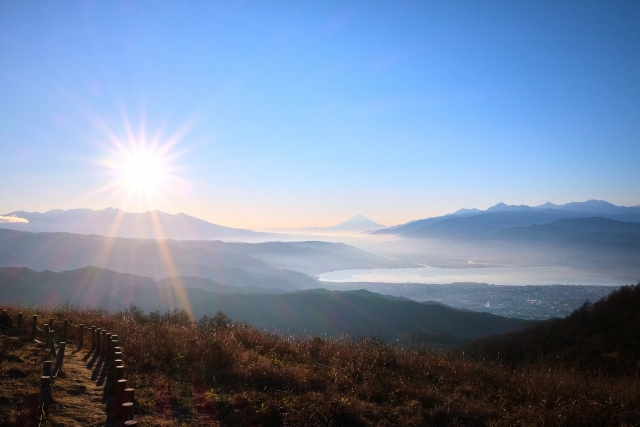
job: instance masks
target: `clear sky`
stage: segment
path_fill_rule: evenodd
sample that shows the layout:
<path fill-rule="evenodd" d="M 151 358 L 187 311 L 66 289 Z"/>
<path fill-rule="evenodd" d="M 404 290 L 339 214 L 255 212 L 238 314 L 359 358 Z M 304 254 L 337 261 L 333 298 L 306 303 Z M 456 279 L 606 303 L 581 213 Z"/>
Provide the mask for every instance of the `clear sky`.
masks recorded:
<path fill-rule="evenodd" d="M 501 201 L 510 204 L 562 203 L 597 198 L 624 205 L 640 205 L 640 2 L 634 1 L 464 1 L 306 1 L 190 2 L 132 1 L 4 1 L 0 3 L 0 215 L 16 210 L 41 211 L 79 207 L 99 209 L 109 206 L 140 212 L 151 208 L 173 213 L 181 211 L 219 224 L 251 228 L 332 225 L 360 213 L 386 226 L 445 213 L 464 207 L 485 208 Z"/>

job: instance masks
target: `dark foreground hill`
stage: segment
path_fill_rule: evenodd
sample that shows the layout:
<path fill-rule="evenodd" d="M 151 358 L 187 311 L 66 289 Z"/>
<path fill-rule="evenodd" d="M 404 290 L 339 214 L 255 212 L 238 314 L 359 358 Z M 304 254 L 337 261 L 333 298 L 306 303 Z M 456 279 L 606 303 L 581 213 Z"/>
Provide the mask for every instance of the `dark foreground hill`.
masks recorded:
<path fill-rule="evenodd" d="M 544 360 L 593 370 L 636 371 L 640 369 L 640 284 L 633 286 L 625 286 L 593 304 L 588 302 L 565 319 L 555 319 L 543 322 L 534 327 L 517 332 L 495 336 L 476 341 L 465 349 L 466 353 L 474 356 L 501 360 L 514 364 L 525 363 L 534 364 Z"/>
<path fill-rule="evenodd" d="M 376 336 L 385 340 L 394 340 L 412 332 L 433 334 L 444 333 L 460 338 L 473 338 L 525 327 L 534 323 L 528 321 L 457 309 L 440 304 L 426 304 L 404 299 L 386 296 L 362 290 L 342 292 L 318 289 L 288 293 L 267 294 L 262 289 L 226 286 L 206 279 L 187 277 L 175 277 L 157 282 L 149 278 L 119 273 L 93 267 L 58 273 L 49 271 L 39 272 L 24 268 L 0 268 L 0 302 L 38 306 L 59 307 L 65 305 L 113 310 L 123 310 L 133 303 L 146 311 L 179 309 L 188 311 L 196 318 L 206 315 L 211 316 L 218 311 L 223 311 L 236 321 L 247 322 L 253 326 L 288 334 L 337 336 L 343 334 L 354 336 Z"/>
<path fill-rule="evenodd" d="M 57 324 L 67 318 L 71 324 L 95 325 L 118 335 L 127 377 L 127 386 L 135 389 L 134 407 L 139 425 L 171 427 L 193 426 L 533 426 L 579 427 L 584 426 L 635 426 L 639 424 L 640 393 L 636 374 L 610 376 L 597 372 L 588 374 L 556 364 L 541 363 L 511 367 L 492 361 L 474 360 L 442 353 L 398 349 L 374 339 L 289 338 L 263 332 L 243 324 L 230 324 L 223 314 L 196 322 L 183 312 L 146 314 L 135 308 L 113 315 L 98 312 L 63 309 L 39 312 L 40 319 L 54 318 Z M 48 357 L 43 346 L 0 333 L 0 425 L 10 427 L 38 425 L 38 384 L 43 358 Z M 47 425 L 106 426 L 105 422 L 87 423 L 86 419 L 106 420 L 105 399 L 101 399 L 102 384 L 100 365 L 87 348 L 76 353 L 74 358 L 85 361 L 84 373 L 65 368 L 53 387 L 54 403 Z M 76 328 L 71 328 L 67 348 L 69 353 L 76 351 Z M 16 320 L 18 308 L 0 306 Z M 35 312 L 23 307 L 23 314 L 28 320 Z M 83 386 L 93 373 L 96 382 Z"/>

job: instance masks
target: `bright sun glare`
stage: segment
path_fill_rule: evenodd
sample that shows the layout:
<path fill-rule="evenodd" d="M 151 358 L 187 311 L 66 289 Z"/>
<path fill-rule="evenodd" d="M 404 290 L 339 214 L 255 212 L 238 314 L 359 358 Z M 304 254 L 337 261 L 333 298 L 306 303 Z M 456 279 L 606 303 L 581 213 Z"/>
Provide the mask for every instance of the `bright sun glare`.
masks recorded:
<path fill-rule="evenodd" d="M 101 126 L 106 136 L 106 141 L 97 141 L 104 149 L 104 155 L 100 160 L 89 159 L 91 163 L 98 164 L 110 179 L 107 183 L 96 189 L 85 197 L 100 197 L 109 204 L 113 204 L 122 209 L 114 219 L 106 236 L 117 235 L 124 218 L 124 211 L 142 212 L 146 211 L 150 214 L 153 236 L 161 242 L 166 242 L 166 233 L 156 211 L 165 206 L 170 206 L 176 198 L 184 200 L 191 190 L 190 180 L 175 174 L 186 167 L 177 165 L 175 160 L 189 150 L 176 151 L 175 147 L 189 129 L 189 123 L 185 124 L 179 131 L 168 137 L 163 137 L 160 133 L 149 139 L 144 125 L 139 133 L 134 133 L 125 121 L 126 134 L 120 136 L 105 125 Z M 166 297 L 170 301 L 180 301 L 190 313 L 190 301 L 183 288 L 181 280 L 177 279 L 162 297 Z M 170 277 L 176 277 L 180 274 L 176 269 L 171 253 L 165 243 L 158 243 L 158 250 Z M 108 257 L 113 245 L 105 245 L 104 251 L 99 257 Z"/>
<path fill-rule="evenodd" d="M 128 121 L 124 121 L 124 132 L 117 133 L 103 123 L 99 122 L 106 138 L 97 142 L 104 150 L 104 155 L 100 160 L 89 159 L 89 161 L 101 165 L 103 173 L 111 178 L 108 182 L 86 195 L 87 198 L 100 196 L 104 202 L 117 205 L 123 209 L 138 211 L 152 210 L 171 205 L 189 195 L 192 187 L 190 180 L 175 173 L 185 170 L 185 166 L 176 164 L 176 160 L 188 151 L 190 147 L 184 147 L 178 151 L 174 150 L 192 125 L 188 122 L 172 135 L 164 136 L 161 131 L 150 137 L 146 131 L 146 127 L 143 123 L 139 132 L 134 132 Z"/>
<path fill-rule="evenodd" d="M 162 161 L 156 157 L 149 155 L 130 155 L 125 160 L 122 170 L 124 180 L 131 189 L 147 191 L 157 189 L 162 179 L 164 174 Z"/>

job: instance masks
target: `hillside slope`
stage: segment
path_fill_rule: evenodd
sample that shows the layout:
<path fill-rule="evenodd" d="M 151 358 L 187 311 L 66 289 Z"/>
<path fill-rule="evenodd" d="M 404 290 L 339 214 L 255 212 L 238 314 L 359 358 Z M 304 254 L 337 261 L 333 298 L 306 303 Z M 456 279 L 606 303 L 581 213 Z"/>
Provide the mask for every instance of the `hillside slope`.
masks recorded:
<path fill-rule="evenodd" d="M 411 332 L 422 332 L 436 334 L 443 332 L 458 337 L 473 338 L 525 327 L 534 322 L 456 309 L 443 305 L 425 304 L 405 299 L 385 296 L 362 290 L 343 292 L 318 289 L 281 294 L 254 293 L 256 288 L 232 288 L 202 279 L 177 277 L 157 282 L 149 278 L 127 275 L 92 267 L 82 269 L 57 273 L 49 271 L 37 272 L 24 268 L 0 268 L 0 303 L 23 304 L 34 306 L 58 307 L 67 304 L 88 308 L 103 308 L 111 311 L 122 310 L 134 304 L 146 311 L 187 310 L 196 318 L 213 315 L 218 311 L 225 311 L 234 321 L 247 322 L 253 326 L 288 334 L 337 336 L 344 334 L 355 336 L 377 336 L 385 340 L 394 340 Z"/>
<path fill-rule="evenodd" d="M 536 363 L 542 360 L 558 361 L 570 365 L 576 365 L 592 369 L 635 370 L 639 369 L 640 351 L 640 284 L 633 286 L 625 286 L 593 304 L 586 303 L 567 318 L 550 320 L 531 328 L 510 334 L 482 339 L 469 345 L 464 351 L 468 354 L 501 360 L 511 363 Z"/>
<path fill-rule="evenodd" d="M 23 233 L 15 235 L 11 230 L 0 230 L 0 235 L 10 235 L 0 241 L 0 266 L 17 267 L 26 267 L 36 270 L 64 271 L 91 266 L 114 270 L 119 272 L 151 277 L 155 279 L 181 275 L 207 278 L 229 286 L 248 286 L 292 290 L 314 287 L 316 283 L 315 279 L 302 273 L 272 267 L 246 254 L 220 250 L 216 251 L 196 246 L 192 247 L 181 247 L 176 241 L 115 238 L 92 235 L 86 235 L 66 233 Z"/>
<path fill-rule="evenodd" d="M 198 241 L 180 241 L 172 242 L 172 245 L 188 248 L 202 248 L 216 252 L 225 252 L 248 255 L 275 268 L 293 270 L 312 275 L 320 274 L 326 272 L 346 269 L 363 268 L 381 268 L 397 266 L 398 264 L 384 258 L 343 243 L 317 241 L 246 243 L 196 240 Z"/>
<path fill-rule="evenodd" d="M 140 425 L 169 427 L 252 426 L 347 426 L 362 427 L 385 426 L 443 426 L 458 427 L 483 426 L 577 427 L 638 425 L 640 398 L 636 375 L 612 376 L 544 364 L 519 367 L 508 367 L 492 361 L 457 358 L 445 353 L 399 349 L 372 339 L 289 338 L 266 333 L 241 323 L 230 324 L 222 314 L 196 322 L 183 312 L 147 313 L 134 309 L 110 315 L 100 311 L 78 311 L 65 308 L 44 311 L 0 305 L 16 321 L 19 309 L 27 320 L 37 313 L 40 327 L 50 317 L 57 323 L 68 318 L 70 324 L 94 325 L 117 335 L 127 376 L 127 386 L 135 389 L 135 418 Z M 48 424 L 70 426 L 105 426 L 105 409 L 109 409 L 109 399 L 101 389 L 109 364 L 92 352 L 85 336 L 85 349 L 76 349 L 78 328 L 70 328 L 67 348 L 69 364 L 53 387 L 54 402 Z M 18 337 L 0 333 L 0 425 L 10 427 L 37 425 L 39 416 L 37 384 L 48 351 L 37 342 L 20 341 Z"/>

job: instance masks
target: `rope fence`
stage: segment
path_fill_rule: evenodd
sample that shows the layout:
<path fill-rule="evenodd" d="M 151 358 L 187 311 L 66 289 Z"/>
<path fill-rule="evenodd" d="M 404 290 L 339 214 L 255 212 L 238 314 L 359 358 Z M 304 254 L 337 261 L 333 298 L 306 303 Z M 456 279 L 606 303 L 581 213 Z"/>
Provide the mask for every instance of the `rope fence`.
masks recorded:
<path fill-rule="evenodd" d="M 55 366 L 49 359 L 43 362 L 42 374 L 40 378 L 40 412 L 39 427 L 46 422 L 53 399 L 52 388 L 54 381 L 62 371 L 69 326 L 77 330 L 77 352 L 84 347 L 84 334 L 89 332 L 91 343 L 91 348 L 88 352 L 98 354 L 104 363 L 103 369 L 108 369 L 107 377 L 110 381 L 105 384 L 105 394 L 110 394 L 114 400 L 114 404 L 109 415 L 113 418 L 118 426 L 135 426 L 139 424 L 134 419 L 134 389 L 127 387 L 121 347 L 118 342 L 118 336 L 95 326 L 85 328 L 84 324 L 71 324 L 68 319 L 56 322 L 54 318 L 49 318 L 41 329 L 38 325 L 38 315 L 33 315 L 32 320 L 30 341 L 39 344 L 44 344 L 52 356 L 55 356 Z M 17 327 L 13 328 L 13 322 L 7 311 L 3 310 L 0 316 L 0 329 L 20 336 L 25 340 L 25 332 L 22 313 L 18 313 Z M 53 327 L 55 323 L 61 324 L 62 330 L 59 334 Z M 43 339 L 43 343 L 36 339 L 40 334 Z"/>

